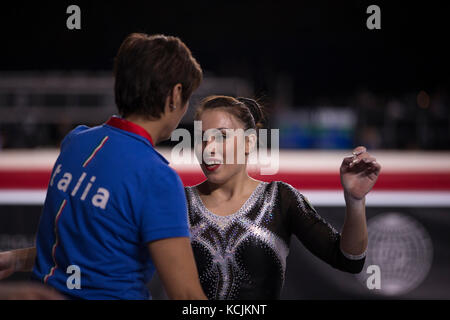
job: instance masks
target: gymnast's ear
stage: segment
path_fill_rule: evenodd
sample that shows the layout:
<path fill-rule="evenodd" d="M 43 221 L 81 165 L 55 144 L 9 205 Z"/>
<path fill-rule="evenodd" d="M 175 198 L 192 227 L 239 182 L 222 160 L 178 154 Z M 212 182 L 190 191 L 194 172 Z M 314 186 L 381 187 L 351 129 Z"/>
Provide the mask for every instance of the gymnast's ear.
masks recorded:
<path fill-rule="evenodd" d="M 245 137 L 246 141 L 245 148 L 245 154 L 248 155 L 253 152 L 256 148 L 257 142 L 257 138 L 256 131 L 251 133 Z"/>

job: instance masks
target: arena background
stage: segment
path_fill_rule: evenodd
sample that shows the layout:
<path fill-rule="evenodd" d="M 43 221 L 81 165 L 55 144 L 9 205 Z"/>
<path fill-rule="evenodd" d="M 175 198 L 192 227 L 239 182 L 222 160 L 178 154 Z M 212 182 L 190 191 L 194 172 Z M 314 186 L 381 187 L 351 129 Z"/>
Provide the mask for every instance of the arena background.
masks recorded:
<path fill-rule="evenodd" d="M 233 1 L 214 2 L 196 1 L 175 3 L 107 2 L 49 2 L 2 5 L 0 24 L 2 47 L 0 51 L 0 251 L 33 245 L 46 188 L 61 139 L 77 124 L 98 125 L 115 113 L 113 92 L 112 61 L 123 38 L 130 32 L 163 33 L 179 36 L 190 48 L 205 70 L 205 80 L 191 100 L 191 107 L 207 94 L 223 94 L 249 96 L 260 99 L 267 111 L 266 127 L 280 130 L 280 162 L 278 174 L 260 177 L 256 168 L 251 173 L 264 180 L 282 180 L 292 184 L 306 195 L 322 216 L 338 229 L 342 226 L 345 211 L 338 173 L 340 162 L 356 145 L 366 145 L 383 167 L 379 180 L 367 199 L 367 214 L 369 226 L 369 251 L 365 268 L 359 276 L 345 274 L 331 268 L 307 252 L 297 240 L 292 241 L 282 299 L 450 299 L 450 141 L 449 60 L 447 15 L 450 4 L 442 2 L 395 3 L 348 1 L 344 4 L 322 1 L 289 3 L 268 1 L 249 2 Z M 187 186 L 201 181 L 203 177 L 197 165 L 172 164 Z M 366 27 L 367 7 L 375 3 L 381 8 L 381 30 L 370 30 Z M 67 6 L 77 4 L 81 9 L 81 30 L 67 30 Z M 369 265 L 378 265 L 381 271 L 381 289 L 368 289 L 367 284 Z M 150 283 L 154 299 L 165 299 L 157 277 Z M 193 106 L 179 126 L 193 132 Z M 157 148 L 169 159 L 175 142 L 167 141 Z M 12 281 L 27 279 L 28 273 L 13 276 Z"/>

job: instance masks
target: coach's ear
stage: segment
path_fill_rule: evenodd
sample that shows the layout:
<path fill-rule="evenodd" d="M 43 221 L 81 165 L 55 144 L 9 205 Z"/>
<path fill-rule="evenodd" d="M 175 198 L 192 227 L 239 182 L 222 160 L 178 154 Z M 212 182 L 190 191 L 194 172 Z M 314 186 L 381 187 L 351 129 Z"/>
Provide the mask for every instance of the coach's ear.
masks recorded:
<path fill-rule="evenodd" d="M 177 83 L 170 91 L 169 95 L 167 96 L 165 105 L 165 109 L 164 109 L 166 113 L 173 112 L 178 109 L 178 110 L 183 108 L 185 107 L 182 103 L 182 85 L 181 83 Z"/>

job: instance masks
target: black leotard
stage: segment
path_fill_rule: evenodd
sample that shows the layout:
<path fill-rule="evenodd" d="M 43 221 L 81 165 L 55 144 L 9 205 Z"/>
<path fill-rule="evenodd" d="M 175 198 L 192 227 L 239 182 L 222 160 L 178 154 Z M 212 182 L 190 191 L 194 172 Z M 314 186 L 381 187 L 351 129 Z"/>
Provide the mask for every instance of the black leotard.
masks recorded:
<path fill-rule="evenodd" d="M 289 184 L 279 181 L 269 183 L 261 182 L 239 211 L 228 216 L 219 216 L 212 213 L 205 207 L 195 187 L 185 187 L 188 202 L 189 218 L 192 245 L 203 290 L 209 299 L 279 299 L 284 278 L 291 234 L 295 234 L 305 247 L 322 260 L 334 267 L 343 271 L 354 273 L 360 272 L 364 264 L 365 254 L 354 256 L 341 252 L 339 244 L 341 235 L 318 214 L 302 194 Z"/>

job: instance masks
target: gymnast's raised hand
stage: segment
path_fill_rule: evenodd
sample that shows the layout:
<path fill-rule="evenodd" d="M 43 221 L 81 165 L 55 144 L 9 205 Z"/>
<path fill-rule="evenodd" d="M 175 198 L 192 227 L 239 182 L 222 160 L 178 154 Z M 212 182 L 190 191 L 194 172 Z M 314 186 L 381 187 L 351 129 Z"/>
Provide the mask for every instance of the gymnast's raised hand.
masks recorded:
<path fill-rule="evenodd" d="M 378 178 L 381 168 L 380 164 L 376 161 L 375 157 L 371 156 L 363 146 L 359 146 L 353 150 L 353 155 L 345 158 L 342 163 L 340 169 L 341 184 L 343 186 L 346 198 L 348 197 L 352 200 L 360 200 L 364 199 L 365 195 L 371 190 Z"/>

